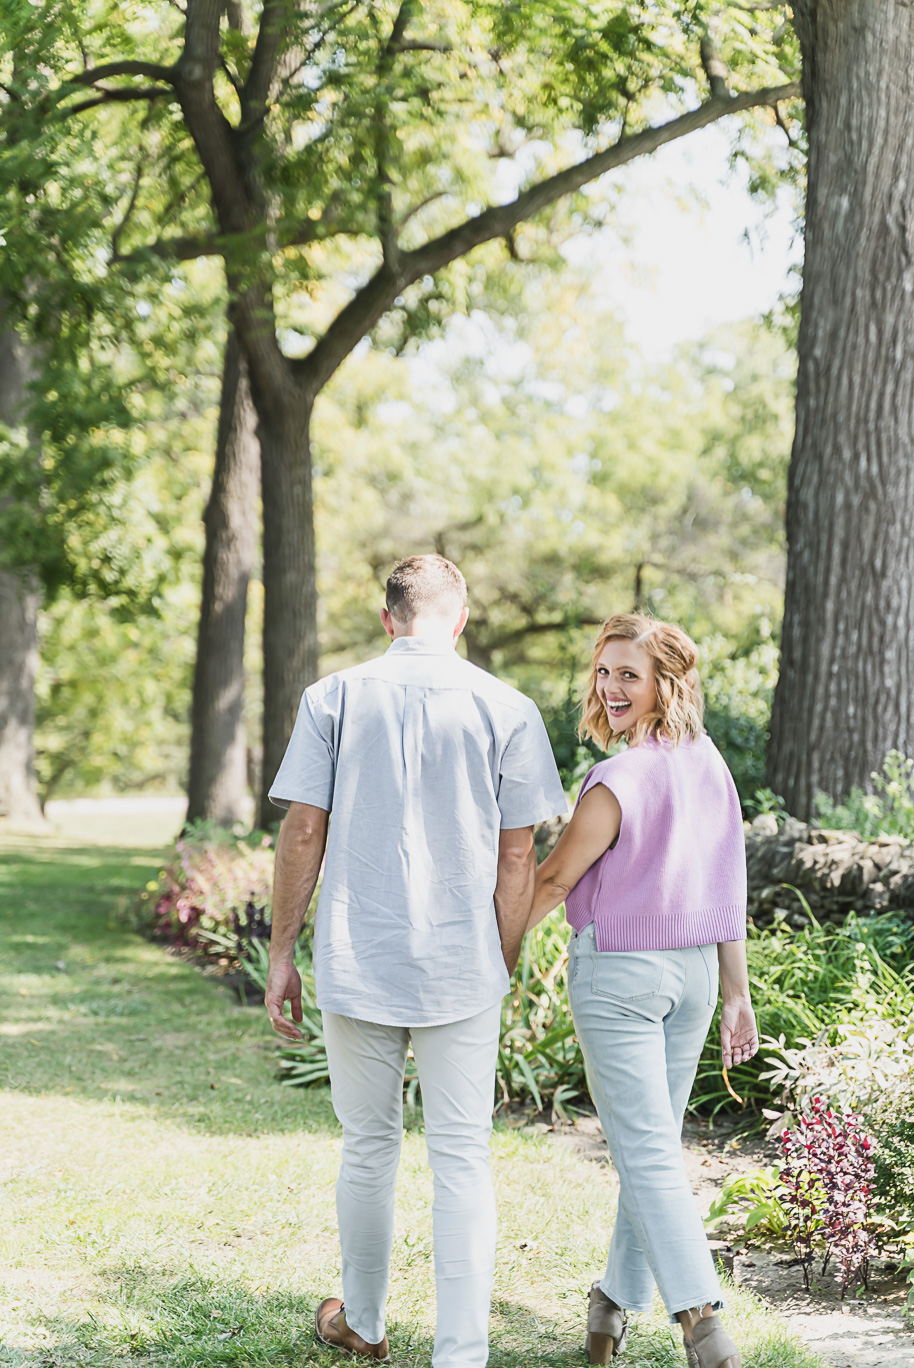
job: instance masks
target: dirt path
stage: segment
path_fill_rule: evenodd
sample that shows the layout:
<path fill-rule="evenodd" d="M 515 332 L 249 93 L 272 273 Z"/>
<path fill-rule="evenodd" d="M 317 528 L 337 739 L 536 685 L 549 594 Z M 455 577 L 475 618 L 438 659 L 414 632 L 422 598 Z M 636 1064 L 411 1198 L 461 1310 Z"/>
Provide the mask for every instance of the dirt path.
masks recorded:
<path fill-rule="evenodd" d="M 836 1283 L 830 1278 L 814 1278 L 810 1293 L 804 1289 L 800 1270 L 789 1266 L 791 1254 L 762 1248 L 746 1238 L 733 1240 L 734 1278 L 770 1303 L 794 1332 L 834 1368 L 914 1368 L 914 1334 L 903 1318 L 907 1288 L 897 1279 L 890 1277 L 879 1262 L 871 1275 L 869 1293 L 863 1297 L 849 1296 L 842 1305 Z M 705 1124 L 687 1123 L 684 1150 L 689 1176 L 704 1214 L 728 1174 L 770 1165 L 773 1157 L 761 1141 L 736 1139 L 722 1125 L 711 1130 Z M 571 1127 L 552 1132 L 555 1141 L 596 1162 L 607 1164 L 611 1161 L 596 1117 L 582 1117 Z"/>

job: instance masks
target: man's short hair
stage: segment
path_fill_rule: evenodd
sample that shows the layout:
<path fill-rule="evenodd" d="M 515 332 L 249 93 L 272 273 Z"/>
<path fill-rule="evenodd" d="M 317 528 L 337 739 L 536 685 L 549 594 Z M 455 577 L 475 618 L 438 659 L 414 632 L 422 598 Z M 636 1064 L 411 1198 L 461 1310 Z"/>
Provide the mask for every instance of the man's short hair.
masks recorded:
<path fill-rule="evenodd" d="M 386 605 L 389 612 L 401 623 L 407 623 L 421 617 L 458 617 L 467 602 L 467 587 L 463 575 L 454 564 L 440 555 L 427 554 L 411 556 L 399 562 L 392 571 L 386 585 Z"/>

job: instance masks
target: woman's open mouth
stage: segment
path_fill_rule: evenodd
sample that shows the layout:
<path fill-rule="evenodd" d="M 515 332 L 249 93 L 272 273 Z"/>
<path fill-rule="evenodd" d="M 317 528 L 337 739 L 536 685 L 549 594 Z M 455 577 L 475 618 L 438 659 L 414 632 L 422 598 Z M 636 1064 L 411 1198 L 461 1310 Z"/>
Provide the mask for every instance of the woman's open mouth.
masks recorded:
<path fill-rule="evenodd" d="M 607 711 L 615 718 L 620 718 L 630 709 L 631 705 L 630 701 L 625 699 L 612 700 L 607 698 L 606 703 Z"/>

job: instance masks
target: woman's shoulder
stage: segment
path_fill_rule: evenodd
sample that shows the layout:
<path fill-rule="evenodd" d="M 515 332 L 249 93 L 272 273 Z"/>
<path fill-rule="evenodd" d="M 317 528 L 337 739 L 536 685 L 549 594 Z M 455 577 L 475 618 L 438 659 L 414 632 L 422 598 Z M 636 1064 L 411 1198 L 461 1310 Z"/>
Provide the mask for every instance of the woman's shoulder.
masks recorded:
<path fill-rule="evenodd" d="M 596 783 L 602 783 L 612 788 L 613 784 L 654 764 L 653 746 L 647 747 L 642 743 L 636 746 L 629 746 L 598 762 L 588 772 L 583 781 L 581 792 L 585 791 Z"/>

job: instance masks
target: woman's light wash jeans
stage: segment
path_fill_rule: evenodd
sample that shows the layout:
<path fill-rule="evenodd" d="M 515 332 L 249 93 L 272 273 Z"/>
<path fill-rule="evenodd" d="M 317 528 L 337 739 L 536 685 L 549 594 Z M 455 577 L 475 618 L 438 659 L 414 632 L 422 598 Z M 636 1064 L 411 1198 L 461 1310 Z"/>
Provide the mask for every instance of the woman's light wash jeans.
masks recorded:
<path fill-rule="evenodd" d="M 336 1198 L 342 1258 L 343 1297 L 347 1324 L 370 1343 L 379 1343 L 385 1332 L 385 1309 L 394 1225 L 395 1182 L 403 1130 L 402 1103 L 406 1050 L 411 1043 L 420 1079 L 427 1147 L 434 1178 L 433 1230 L 437 1297 L 436 1333 L 432 1362 L 435 1368 L 482 1368 L 488 1358 L 488 1327 L 497 1223 L 489 1160 L 501 1003 L 473 1017 L 435 1027 L 405 1028 L 374 1024 L 325 1012 L 323 1018 L 334 1108 L 343 1128 L 343 1153 Z"/>
<path fill-rule="evenodd" d="M 681 1144 L 683 1117 L 718 995 L 717 945 L 660 951 L 598 952 L 592 925 L 573 937 L 569 947 L 569 999 L 593 1097 L 620 1181 L 619 1208 L 601 1288 L 619 1306 L 636 1312 L 650 1310 L 655 1282 L 672 1320 L 679 1311 L 708 1304 L 722 1305 L 721 1292 L 699 1211 L 686 1175 Z"/>

